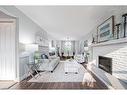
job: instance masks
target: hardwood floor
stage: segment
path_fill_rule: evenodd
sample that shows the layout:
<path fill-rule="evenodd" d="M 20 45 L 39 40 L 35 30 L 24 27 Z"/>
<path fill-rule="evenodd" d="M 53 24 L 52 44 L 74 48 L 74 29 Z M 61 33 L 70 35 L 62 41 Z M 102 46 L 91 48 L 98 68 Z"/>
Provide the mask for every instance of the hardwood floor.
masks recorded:
<path fill-rule="evenodd" d="M 52 82 L 44 83 L 31 83 L 25 82 L 27 83 L 18 83 L 9 89 L 107 89 L 104 87 L 102 87 L 98 85 L 95 83 L 88 85 L 86 84 L 88 83 L 84 84 L 83 84 L 79 82 L 59 82 L 55 83 L 55 82 L 50 83 Z"/>
<path fill-rule="evenodd" d="M 31 77 L 27 77 L 29 78 L 25 79 L 22 81 L 18 83 L 17 83 L 8 89 L 108 89 L 106 85 L 97 78 L 92 72 L 88 71 L 93 77 L 96 81 L 97 82 L 91 83 L 93 82 L 89 83 L 85 82 L 84 83 L 80 82 L 45 82 L 47 83 L 43 82 L 38 83 L 34 82 L 29 82 L 27 81 L 31 79 Z M 86 69 L 86 66 L 85 67 Z"/>
<path fill-rule="evenodd" d="M 16 84 L 16 82 L 11 80 L 0 80 L 0 89 L 7 89 L 11 87 Z"/>

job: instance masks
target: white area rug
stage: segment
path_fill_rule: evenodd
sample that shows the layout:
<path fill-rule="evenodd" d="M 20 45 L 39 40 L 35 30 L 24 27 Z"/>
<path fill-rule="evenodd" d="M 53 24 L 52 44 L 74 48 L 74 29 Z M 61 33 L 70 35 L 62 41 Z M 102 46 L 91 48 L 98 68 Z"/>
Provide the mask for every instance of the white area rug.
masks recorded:
<path fill-rule="evenodd" d="M 79 65 L 79 70 L 78 74 L 72 73 L 65 74 L 64 69 L 64 62 L 60 62 L 58 66 L 56 68 L 53 73 L 49 72 L 43 72 L 39 73 L 41 74 L 41 76 L 37 75 L 35 76 L 36 78 L 37 79 L 33 78 L 28 81 L 29 82 L 79 82 L 90 81 L 91 79 L 92 82 L 95 81 L 93 78 L 81 64 L 77 64 Z"/>

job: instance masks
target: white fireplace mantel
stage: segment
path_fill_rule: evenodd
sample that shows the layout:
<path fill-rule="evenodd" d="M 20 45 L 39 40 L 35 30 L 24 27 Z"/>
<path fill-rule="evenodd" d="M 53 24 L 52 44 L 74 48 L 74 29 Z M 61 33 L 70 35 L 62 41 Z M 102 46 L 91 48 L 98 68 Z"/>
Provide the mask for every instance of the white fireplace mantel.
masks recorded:
<path fill-rule="evenodd" d="M 119 44 L 127 43 L 127 36 L 126 38 L 122 38 L 113 40 L 111 40 L 104 42 L 90 45 L 90 47 L 94 47 L 103 46 L 107 45 L 106 46 L 108 45 Z"/>
<path fill-rule="evenodd" d="M 91 47 L 92 58 L 92 62 L 91 62 L 93 66 L 90 67 L 92 67 L 91 71 L 97 75 L 101 79 L 104 81 L 105 81 L 106 85 L 109 85 L 113 87 L 113 88 L 120 89 L 124 89 L 124 87 L 121 83 L 117 78 L 121 78 L 120 79 L 125 81 L 126 82 L 127 82 L 127 78 L 125 73 L 122 73 L 118 71 L 127 72 L 127 63 L 126 65 L 127 59 L 127 38 L 119 38 L 121 39 L 112 40 L 96 44 L 93 44 L 89 47 Z M 99 68 L 98 67 L 98 56 L 101 56 L 108 57 L 112 58 L 112 75 L 111 75 Z M 117 81 L 114 81 L 115 80 Z M 127 88 L 127 85 L 126 86 Z"/>

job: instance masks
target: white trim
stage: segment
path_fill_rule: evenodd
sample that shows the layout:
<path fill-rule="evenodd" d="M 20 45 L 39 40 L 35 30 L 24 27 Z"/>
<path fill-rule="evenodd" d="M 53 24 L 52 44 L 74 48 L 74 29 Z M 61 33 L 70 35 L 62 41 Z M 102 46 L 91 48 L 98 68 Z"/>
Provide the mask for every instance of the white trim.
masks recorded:
<path fill-rule="evenodd" d="M 108 40 L 110 41 L 102 42 L 97 44 L 93 44 L 89 47 L 95 47 L 104 46 L 116 44 L 120 44 L 127 43 L 127 36 L 126 38 L 122 38 L 113 40 Z"/>
<path fill-rule="evenodd" d="M 20 80 L 19 77 L 19 24 L 18 26 L 19 22 L 19 20 L 20 19 L 16 18 L 16 28 L 15 26 L 16 30 L 16 34 L 14 35 L 16 35 L 15 40 L 16 38 L 15 42 L 16 40 L 15 44 L 16 42 L 16 76 L 15 81 L 19 81 Z"/>
<path fill-rule="evenodd" d="M 8 15 L 13 18 L 17 18 L 17 17 L 9 12 L 5 9 L 1 7 L 0 6 L 0 11 L 1 11 L 7 15 Z"/>

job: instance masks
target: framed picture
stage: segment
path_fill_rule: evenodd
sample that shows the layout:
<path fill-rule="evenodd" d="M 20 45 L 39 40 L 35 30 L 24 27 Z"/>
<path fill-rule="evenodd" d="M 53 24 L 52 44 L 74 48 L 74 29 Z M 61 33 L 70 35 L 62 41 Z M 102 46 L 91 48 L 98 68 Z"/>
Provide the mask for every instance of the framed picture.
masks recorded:
<path fill-rule="evenodd" d="M 108 41 L 111 37 L 112 36 L 114 35 L 114 16 L 112 16 L 106 20 L 100 25 L 97 27 L 98 43 L 99 42 L 101 42 Z"/>

